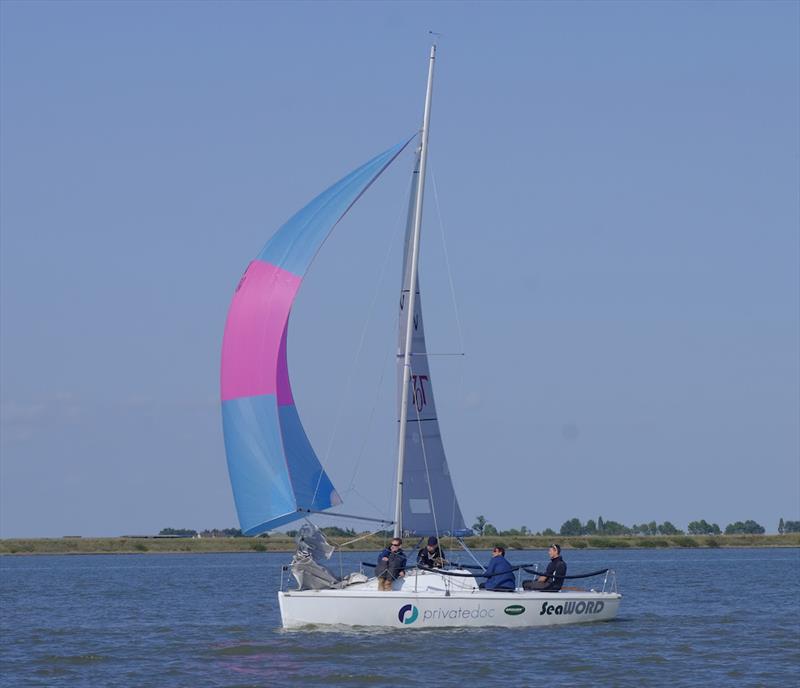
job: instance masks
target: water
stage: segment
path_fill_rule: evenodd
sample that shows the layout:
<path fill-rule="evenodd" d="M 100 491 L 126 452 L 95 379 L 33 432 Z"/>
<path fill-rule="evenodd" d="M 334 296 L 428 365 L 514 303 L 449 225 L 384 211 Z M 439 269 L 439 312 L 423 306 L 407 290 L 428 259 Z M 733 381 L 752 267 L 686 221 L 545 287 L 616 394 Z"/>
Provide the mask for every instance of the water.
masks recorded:
<path fill-rule="evenodd" d="M 623 599 L 619 619 L 606 623 L 538 629 L 492 629 L 421 631 L 347 630 L 281 631 L 275 593 L 287 555 L 275 553 L 2 557 L 0 566 L 0 686 L 157 686 L 161 688 L 200 686 L 393 686 L 422 683 L 427 686 L 556 684 L 578 686 L 800 686 L 800 549 L 754 549 L 750 550 L 566 550 L 570 574 L 610 565 L 616 570 Z M 544 552 L 511 552 L 511 562 L 546 561 Z M 347 553 L 344 566 L 369 558 L 374 554 Z"/>

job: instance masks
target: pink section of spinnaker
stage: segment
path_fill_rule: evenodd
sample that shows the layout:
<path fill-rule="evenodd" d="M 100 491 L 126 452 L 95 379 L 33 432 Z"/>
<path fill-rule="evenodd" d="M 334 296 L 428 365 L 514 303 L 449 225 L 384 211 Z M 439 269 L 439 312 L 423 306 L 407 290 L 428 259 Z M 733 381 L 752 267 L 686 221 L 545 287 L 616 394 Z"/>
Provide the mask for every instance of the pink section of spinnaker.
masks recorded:
<path fill-rule="evenodd" d="M 269 394 L 276 395 L 280 405 L 293 404 L 288 377 L 286 350 L 286 335 L 289 313 L 302 278 L 264 261 L 254 260 L 248 267 L 235 292 L 228 315 L 222 347 L 221 390 L 222 401 L 245 397 Z"/>

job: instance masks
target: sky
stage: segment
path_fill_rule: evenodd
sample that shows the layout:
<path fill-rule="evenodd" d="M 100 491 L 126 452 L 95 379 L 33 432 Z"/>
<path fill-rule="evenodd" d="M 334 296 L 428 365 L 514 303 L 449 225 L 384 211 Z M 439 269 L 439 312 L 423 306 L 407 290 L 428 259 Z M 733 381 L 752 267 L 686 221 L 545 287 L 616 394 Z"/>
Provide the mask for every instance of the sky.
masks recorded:
<path fill-rule="evenodd" d="M 278 226 L 330 183 L 420 128 L 431 30 L 439 32 L 420 274 L 429 351 L 460 354 L 432 358 L 432 379 L 453 480 L 468 524 L 480 514 L 499 528 L 557 529 L 573 516 L 633 523 L 668 520 L 682 528 L 697 518 L 721 524 L 753 518 L 774 533 L 780 518 L 800 520 L 800 8 L 798 2 L 473 2 L 4 2 L 0 17 L 0 537 L 145 534 L 167 527 L 203 529 L 238 526 L 226 468 L 219 407 L 219 362 L 226 311 L 241 273 Z M 394 373 L 402 225 L 412 159 L 404 154 L 366 194 L 322 249 L 296 300 L 289 332 L 289 365 L 297 406 L 312 443 L 345 501 L 343 512 L 391 516 L 396 436 Z"/>

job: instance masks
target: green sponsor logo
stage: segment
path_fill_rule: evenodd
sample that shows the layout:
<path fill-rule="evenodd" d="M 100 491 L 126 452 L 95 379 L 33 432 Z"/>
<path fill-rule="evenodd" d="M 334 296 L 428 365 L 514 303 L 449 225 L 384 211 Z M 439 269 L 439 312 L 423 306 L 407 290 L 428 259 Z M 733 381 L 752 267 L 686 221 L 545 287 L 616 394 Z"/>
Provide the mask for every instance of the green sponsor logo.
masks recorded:
<path fill-rule="evenodd" d="M 519 615 L 525 612 L 525 607 L 521 605 L 510 605 L 505 608 L 504 611 L 507 615 L 513 615 L 511 616 Z"/>

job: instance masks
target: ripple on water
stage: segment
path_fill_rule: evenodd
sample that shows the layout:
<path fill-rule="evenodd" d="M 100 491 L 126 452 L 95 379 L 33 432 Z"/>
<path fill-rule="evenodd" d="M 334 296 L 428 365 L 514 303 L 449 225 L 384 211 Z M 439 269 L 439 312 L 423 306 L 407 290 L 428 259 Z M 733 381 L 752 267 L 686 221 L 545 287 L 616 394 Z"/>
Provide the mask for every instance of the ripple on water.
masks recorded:
<path fill-rule="evenodd" d="M 211 654 L 218 656 L 246 656 L 253 655 L 266 656 L 274 653 L 274 648 L 268 645 L 248 643 L 239 644 L 216 647 L 211 649 Z"/>
<path fill-rule="evenodd" d="M 55 655 L 45 655 L 39 660 L 45 663 L 69 665 L 79 665 L 90 664 L 98 662 L 106 661 L 108 658 L 104 656 L 92 653 L 88 654 L 67 656 Z"/>
<path fill-rule="evenodd" d="M 336 686 L 341 687 L 366 685 L 375 686 L 385 685 L 389 682 L 385 673 L 375 672 L 366 672 L 361 674 L 350 672 L 342 672 L 340 671 L 314 677 L 303 677 L 304 683 L 311 685 Z"/>
<path fill-rule="evenodd" d="M 52 668 L 38 668 L 31 673 L 35 676 L 39 676 L 47 678 L 50 677 L 56 677 L 68 675 L 72 672 L 64 668 L 58 667 L 54 667 Z"/>
<path fill-rule="evenodd" d="M 635 663 L 641 666 L 662 665 L 668 664 L 669 660 L 665 657 L 661 655 L 655 654 L 651 654 L 640 657 L 635 660 Z"/>

